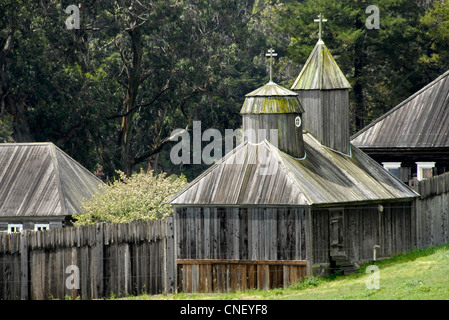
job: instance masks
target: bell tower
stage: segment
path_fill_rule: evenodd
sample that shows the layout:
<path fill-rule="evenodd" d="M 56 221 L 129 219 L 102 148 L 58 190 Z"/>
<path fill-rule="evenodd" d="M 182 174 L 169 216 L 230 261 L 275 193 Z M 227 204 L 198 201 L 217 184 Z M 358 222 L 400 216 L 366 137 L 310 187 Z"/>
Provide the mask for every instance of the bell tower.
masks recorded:
<path fill-rule="evenodd" d="M 319 19 L 315 20 L 320 25 L 319 39 L 296 80 L 290 89 L 297 93 L 305 112 L 303 117 L 304 129 L 310 133 L 322 144 L 330 148 L 348 155 L 350 150 L 349 115 L 349 90 L 351 86 L 335 61 L 329 50 L 321 39 L 321 26 L 322 22 L 326 22 L 320 14 Z"/>

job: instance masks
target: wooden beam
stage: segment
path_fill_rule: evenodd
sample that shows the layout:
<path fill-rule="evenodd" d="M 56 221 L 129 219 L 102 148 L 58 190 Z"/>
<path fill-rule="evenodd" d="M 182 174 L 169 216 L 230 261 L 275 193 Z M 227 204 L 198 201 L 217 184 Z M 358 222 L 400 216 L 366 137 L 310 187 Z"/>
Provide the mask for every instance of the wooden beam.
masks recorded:
<path fill-rule="evenodd" d="M 177 262 L 178 265 L 192 265 L 215 264 L 230 264 L 253 265 L 289 265 L 302 266 L 306 266 L 307 264 L 305 260 L 237 260 L 215 259 L 178 259 Z"/>

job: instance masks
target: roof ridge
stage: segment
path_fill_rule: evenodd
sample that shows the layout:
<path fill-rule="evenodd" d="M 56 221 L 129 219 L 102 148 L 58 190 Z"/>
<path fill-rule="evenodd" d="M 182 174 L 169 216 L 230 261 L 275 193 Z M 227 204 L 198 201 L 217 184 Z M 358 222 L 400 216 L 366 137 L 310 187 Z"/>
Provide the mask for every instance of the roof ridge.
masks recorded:
<path fill-rule="evenodd" d="M 446 78 L 449 74 L 449 70 L 448 70 L 442 74 L 422 88 L 401 102 L 393 108 L 363 128 L 352 136 L 350 138 L 351 141 L 355 139 L 360 135 L 368 130 L 389 116 L 393 113 L 400 109 L 409 102 L 421 94 L 426 91 L 444 78 Z"/>
<path fill-rule="evenodd" d="M 78 168 L 91 175 L 101 183 L 103 183 L 100 179 L 91 172 L 77 161 L 75 159 L 65 152 L 60 148 L 58 146 L 54 145 L 55 150 L 57 149 L 63 156 L 71 162 Z"/>
<path fill-rule="evenodd" d="M 206 176 L 217 167 L 222 164 L 237 151 L 244 147 L 244 145 L 248 144 L 248 141 L 244 141 L 241 143 L 216 162 L 213 164 L 193 180 L 180 190 L 166 200 L 166 203 L 170 203 L 183 193 L 190 189 L 200 181 L 202 180 L 202 178 Z"/>
<path fill-rule="evenodd" d="M 64 215 L 68 215 L 68 210 L 67 205 L 64 194 L 65 194 L 64 189 L 59 170 L 59 162 L 57 158 L 55 145 L 51 142 L 48 146 L 50 149 L 50 156 L 52 157 L 54 166 L 54 172 L 57 183 L 57 187 L 62 209 Z"/>
<path fill-rule="evenodd" d="M 310 198 L 306 192 L 302 189 L 294 175 L 288 168 L 283 161 L 278 155 L 280 153 L 284 154 L 296 161 L 301 160 L 299 159 L 294 157 L 285 152 L 284 152 L 272 144 L 267 140 L 266 139 L 262 142 L 264 142 L 268 145 L 269 151 L 276 155 L 276 158 L 287 175 L 293 182 L 293 183 L 301 194 L 306 198 L 310 205 L 314 203 Z M 275 153 L 270 149 L 274 148 Z M 307 155 L 305 155 L 304 160 L 306 156 Z"/>

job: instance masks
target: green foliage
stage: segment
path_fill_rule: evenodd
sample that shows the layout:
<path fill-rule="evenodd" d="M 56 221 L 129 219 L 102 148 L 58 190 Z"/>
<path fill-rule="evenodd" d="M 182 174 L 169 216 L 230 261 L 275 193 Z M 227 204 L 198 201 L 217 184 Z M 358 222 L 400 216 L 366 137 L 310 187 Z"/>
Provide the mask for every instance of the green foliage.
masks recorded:
<path fill-rule="evenodd" d="M 279 55 L 274 64 L 274 81 L 289 88 L 295 79 L 317 40 L 318 25 L 312 21 L 321 12 L 329 21 L 323 25 L 323 39 L 352 85 L 350 93 L 353 132 L 387 111 L 445 71 L 449 68 L 449 0 L 379 0 L 374 3 L 380 10 L 380 30 L 368 30 L 365 26 L 367 1 L 302 0 L 228 0 L 206 1 L 183 0 L 101 1 L 79 0 L 81 21 L 79 30 L 68 30 L 64 24 L 68 16 L 64 11 L 71 1 L 1 0 L 0 8 L 0 141 L 52 141 L 91 171 L 101 167 L 105 181 L 112 179 L 119 168 L 129 175 L 143 167 L 177 174 L 184 173 L 190 181 L 205 169 L 206 165 L 173 166 L 169 158 L 169 150 L 172 145 L 167 138 L 175 128 L 190 128 L 193 121 L 201 120 L 203 129 L 215 128 L 221 131 L 239 128 L 241 124 L 240 110 L 246 94 L 268 81 L 268 64 L 264 52 L 272 46 Z"/>
<path fill-rule="evenodd" d="M 273 27 L 281 34 L 289 35 L 291 40 L 288 44 L 288 58 L 299 63 L 305 62 L 318 38 L 318 26 L 313 20 L 321 13 L 329 21 L 323 24 L 323 40 L 329 48 L 340 67 L 352 86 L 350 93 L 352 133 L 362 128 L 434 79 L 446 70 L 447 64 L 432 65 L 431 70 L 425 62 L 436 58 L 440 51 L 448 51 L 442 44 L 447 42 L 438 30 L 444 30 L 445 24 L 441 14 L 432 14 L 430 9 L 418 4 L 422 1 L 399 0 L 395 1 L 381 0 L 371 3 L 366 1 L 350 0 L 346 1 L 318 0 L 294 1 L 284 0 L 282 6 L 278 6 L 279 23 Z M 365 12 L 369 4 L 375 4 L 380 10 L 380 29 L 367 29 L 365 23 L 370 14 Z M 430 26 L 439 26 L 432 31 L 440 38 L 438 53 L 427 50 L 430 43 L 428 38 L 431 28 L 423 28 L 424 21 Z M 435 0 L 436 7 L 440 13 L 448 8 Z M 426 13 L 430 16 L 421 22 Z"/>
<path fill-rule="evenodd" d="M 9 115 L 3 115 L 5 116 L 0 116 L 0 143 L 2 143 L 13 142 L 12 137 L 13 129 L 13 117 Z"/>
<path fill-rule="evenodd" d="M 52 141 L 92 171 L 100 167 L 105 174 L 104 180 L 112 179 L 118 167 L 128 175 L 150 165 L 157 172 L 187 172 L 193 179 L 205 166 L 176 168 L 170 162 L 166 151 L 170 146 L 167 138 L 175 128 L 189 128 L 193 120 L 202 120 L 204 129 L 213 127 L 221 130 L 239 127 L 241 119 L 238 113 L 246 93 L 261 84 L 260 78 L 266 75 L 263 70 L 252 64 L 252 59 L 266 49 L 263 36 L 257 29 L 250 29 L 255 17 L 252 13 L 253 2 L 244 0 L 202 2 L 187 0 L 131 1 L 79 1 L 81 20 L 79 30 L 68 30 L 65 25 L 65 8 L 71 2 L 59 0 L 49 2 L 4 0 L 0 4 L 0 36 L 0 87 L 1 113 L 14 117 L 12 139 L 17 142 L 34 141 Z"/>
<path fill-rule="evenodd" d="M 172 215 L 172 207 L 165 202 L 169 197 L 186 185 L 186 180 L 184 176 L 179 177 L 173 176 L 168 177 L 164 174 L 153 175 L 153 172 L 142 172 L 134 173 L 131 177 L 127 177 L 123 172 L 119 172 L 120 178 L 102 187 L 102 189 L 89 200 L 85 201 L 82 206 L 83 210 L 83 214 L 76 216 L 75 225 L 90 225 L 98 222 L 123 223 L 138 220 L 149 220 L 162 219 L 168 216 Z"/>
<path fill-rule="evenodd" d="M 449 66 L 449 0 L 443 0 L 441 1 L 434 1 L 432 6 L 420 20 L 423 33 L 422 37 L 425 42 L 425 50 L 419 61 L 430 69 L 442 69 L 446 70 Z"/>

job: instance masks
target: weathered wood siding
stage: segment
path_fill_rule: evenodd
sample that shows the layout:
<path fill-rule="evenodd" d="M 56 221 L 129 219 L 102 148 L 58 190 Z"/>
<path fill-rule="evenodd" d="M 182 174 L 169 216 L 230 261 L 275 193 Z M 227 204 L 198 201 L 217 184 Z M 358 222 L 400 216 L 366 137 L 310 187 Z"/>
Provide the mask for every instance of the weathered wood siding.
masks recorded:
<path fill-rule="evenodd" d="M 306 260 L 307 208 L 272 208 L 204 207 L 178 207 L 176 211 L 175 219 L 177 234 L 177 259 L 206 259 L 281 260 Z"/>
<path fill-rule="evenodd" d="M 109 224 L 72 228 L 62 228 L 38 232 L 30 231 L 14 234 L 0 234 L 0 299 L 26 299 L 39 300 L 51 298 L 78 297 L 85 299 L 99 298 L 131 294 L 172 292 L 175 287 L 176 275 L 174 244 L 173 217 L 162 221 L 138 222 L 127 224 Z M 79 271 L 79 289 L 69 289 L 65 283 L 74 273 L 66 268 L 71 266 L 76 266 Z"/>
<path fill-rule="evenodd" d="M 205 259 L 201 260 L 178 260 L 178 290 L 182 292 L 232 292 L 237 290 L 242 291 L 256 288 L 262 290 L 268 290 L 272 288 L 282 287 L 286 287 L 297 282 L 301 279 L 305 278 L 307 274 L 306 261 L 281 260 L 274 261 L 261 260 L 263 261 L 245 260 L 226 260 Z"/>
<path fill-rule="evenodd" d="M 8 242 L 1 242 L 0 245 L 0 300 L 7 300 L 20 299 L 21 295 L 21 266 L 20 243 L 20 234 L 11 234 Z M 5 252 L 5 246 L 9 246 L 10 250 L 9 252 Z"/>
<path fill-rule="evenodd" d="M 379 211 L 379 204 L 372 203 L 363 206 L 339 207 L 343 214 L 343 218 L 340 232 L 342 232 L 342 250 L 349 261 L 356 263 L 373 259 L 373 253 L 374 245 L 379 245 L 380 247 L 377 251 L 377 257 L 380 258 L 390 257 L 396 254 L 410 250 L 415 246 L 416 240 L 414 232 L 413 219 L 413 206 L 412 202 L 399 202 L 397 203 L 380 203 L 383 207 L 383 211 Z M 312 262 L 312 267 L 320 267 L 323 269 L 329 269 L 331 264 L 331 253 L 330 212 L 336 208 L 314 208 L 311 212 Z"/>
<path fill-rule="evenodd" d="M 308 131 L 320 142 L 324 145 L 338 151 L 349 154 L 350 139 L 349 132 L 349 94 L 347 89 L 340 89 L 338 90 L 300 90 L 296 91 L 303 107 L 305 111 L 303 115 L 303 123 L 304 129 Z"/>
<path fill-rule="evenodd" d="M 417 181 L 413 188 L 420 194 L 420 198 L 416 200 L 416 224 L 417 246 L 421 248 L 447 243 L 449 243 L 449 172 L 445 174 L 421 181 Z"/>
<path fill-rule="evenodd" d="M 254 207 L 248 208 L 226 207 L 180 207 L 175 209 L 175 220 L 177 252 L 178 278 L 179 290 L 191 292 L 207 290 L 218 291 L 234 291 L 243 288 L 266 288 L 277 286 L 287 285 L 306 274 L 306 269 L 308 233 L 308 209 L 299 207 L 295 208 L 260 208 Z"/>

